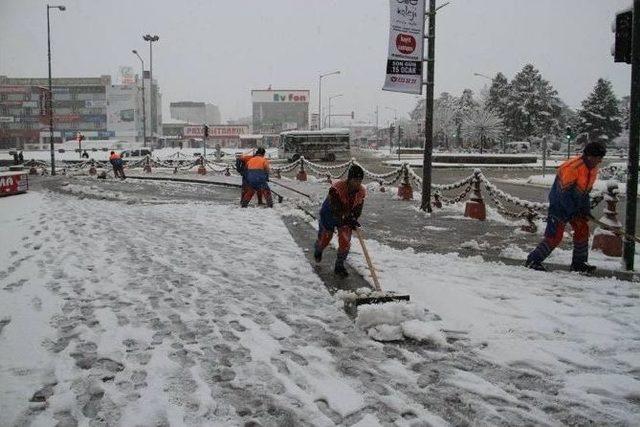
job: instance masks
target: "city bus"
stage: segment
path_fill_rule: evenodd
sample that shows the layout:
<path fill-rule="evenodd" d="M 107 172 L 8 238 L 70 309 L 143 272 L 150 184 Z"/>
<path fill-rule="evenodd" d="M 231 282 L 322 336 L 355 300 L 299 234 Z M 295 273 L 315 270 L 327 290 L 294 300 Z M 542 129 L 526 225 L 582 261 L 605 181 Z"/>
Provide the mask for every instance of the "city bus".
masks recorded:
<path fill-rule="evenodd" d="M 296 161 L 299 157 L 304 156 L 307 160 L 326 161 L 330 162 L 337 161 L 347 161 L 351 159 L 350 150 L 350 133 L 349 129 L 325 129 L 313 131 L 285 131 L 280 134 L 280 143 L 277 156 L 281 159 L 286 159 L 290 162 Z"/>

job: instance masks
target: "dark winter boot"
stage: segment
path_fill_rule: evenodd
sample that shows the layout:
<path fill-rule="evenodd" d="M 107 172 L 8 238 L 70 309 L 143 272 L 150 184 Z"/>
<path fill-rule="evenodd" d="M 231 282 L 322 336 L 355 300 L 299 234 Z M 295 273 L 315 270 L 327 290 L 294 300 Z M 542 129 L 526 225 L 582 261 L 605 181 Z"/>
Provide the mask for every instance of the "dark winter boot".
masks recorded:
<path fill-rule="evenodd" d="M 314 259 L 316 263 L 320 263 L 322 259 L 322 250 L 318 249 L 317 242 L 314 246 Z"/>
<path fill-rule="evenodd" d="M 348 253 L 342 253 L 338 252 L 338 253 L 335 265 L 334 272 L 337 275 L 341 277 L 347 277 L 349 274 L 344 265 L 345 261 L 347 257 Z"/>
<path fill-rule="evenodd" d="M 547 271 L 546 267 L 539 262 L 537 261 L 528 259 L 525 263 L 525 267 L 538 271 Z"/>
<path fill-rule="evenodd" d="M 570 269 L 570 271 L 588 274 L 594 274 L 597 269 L 596 267 L 585 262 L 581 263 L 572 263 Z"/>
<path fill-rule="evenodd" d="M 344 265 L 338 265 L 337 262 L 334 269 L 334 273 L 339 276 L 345 278 L 349 276 L 349 274 Z"/>

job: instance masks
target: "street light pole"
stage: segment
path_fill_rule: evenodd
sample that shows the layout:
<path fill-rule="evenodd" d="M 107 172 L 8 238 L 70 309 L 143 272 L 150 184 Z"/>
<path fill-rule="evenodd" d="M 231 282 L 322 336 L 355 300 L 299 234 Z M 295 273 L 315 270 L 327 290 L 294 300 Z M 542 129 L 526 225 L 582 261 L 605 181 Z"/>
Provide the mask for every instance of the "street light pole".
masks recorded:
<path fill-rule="evenodd" d="M 396 108 L 385 106 L 385 108 L 390 110 L 394 111 L 394 124 L 395 132 L 397 132 L 397 114 L 398 110 Z M 393 143 L 391 134 L 389 139 L 390 145 L 390 156 L 392 153 L 392 151 Z"/>
<path fill-rule="evenodd" d="M 153 140 L 153 135 L 157 135 L 157 106 L 155 100 L 155 94 L 153 82 L 153 75 L 152 68 L 153 66 L 152 49 L 153 42 L 159 41 L 159 36 L 147 34 L 143 36 L 143 40 L 148 41 L 150 50 L 150 106 L 151 118 L 150 122 L 151 124 L 152 142 Z"/>
<path fill-rule="evenodd" d="M 339 95 L 330 96 L 328 99 L 329 105 L 328 112 L 329 110 L 328 119 L 328 125 L 330 129 L 331 127 L 331 103 L 332 99 L 343 96 L 343 94 L 337 94 Z"/>
<path fill-rule="evenodd" d="M 340 74 L 340 70 L 329 73 L 319 75 L 319 88 L 318 103 L 319 107 L 318 112 L 318 129 L 321 130 L 322 128 L 322 116 L 321 105 L 322 97 L 321 92 L 322 82 L 322 78 L 327 76 Z"/>
<path fill-rule="evenodd" d="M 52 100 L 53 96 L 52 89 L 52 81 L 51 58 L 50 28 L 50 15 L 49 10 L 52 8 L 56 8 L 62 11 L 66 10 L 66 7 L 61 5 L 55 6 L 46 5 L 47 9 L 47 33 L 48 55 L 48 83 L 49 95 L 48 99 L 49 121 L 50 146 L 51 164 L 51 176 L 56 175 L 55 168 L 54 139 L 53 141 L 53 111 Z"/>
<path fill-rule="evenodd" d="M 145 95 L 144 72 L 144 62 L 140 55 L 138 54 L 137 50 L 131 50 L 138 58 L 141 62 L 142 71 L 141 75 L 142 81 L 141 80 L 142 86 L 142 101 L 143 121 L 143 147 L 146 147 L 146 104 Z"/>
<path fill-rule="evenodd" d="M 640 138 L 640 0 L 634 0 L 633 5 L 632 34 L 631 73 L 630 125 L 629 140 L 629 146 L 627 168 L 628 172 L 626 198 L 627 204 L 626 209 L 625 230 L 628 235 L 634 235 L 636 223 L 637 211 L 638 169 L 640 155 L 638 141 Z M 633 239 L 625 238 L 623 248 L 623 256 L 625 269 L 630 271 L 634 269 L 635 244 Z"/>

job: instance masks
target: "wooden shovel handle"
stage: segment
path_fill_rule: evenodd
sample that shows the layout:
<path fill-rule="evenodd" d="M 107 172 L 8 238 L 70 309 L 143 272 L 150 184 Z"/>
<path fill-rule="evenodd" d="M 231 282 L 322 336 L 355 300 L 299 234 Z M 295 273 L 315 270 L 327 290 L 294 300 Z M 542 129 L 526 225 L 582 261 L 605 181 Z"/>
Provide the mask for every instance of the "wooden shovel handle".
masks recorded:
<path fill-rule="evenodd" d="M 369 269 L 374 283 L 375 291 L 382 291 L 380 286 L 376 272 L 363 239 L 360 229 L 357 226 L 354 231 L 358 239 L 363 250 L 364 255 Z"/>

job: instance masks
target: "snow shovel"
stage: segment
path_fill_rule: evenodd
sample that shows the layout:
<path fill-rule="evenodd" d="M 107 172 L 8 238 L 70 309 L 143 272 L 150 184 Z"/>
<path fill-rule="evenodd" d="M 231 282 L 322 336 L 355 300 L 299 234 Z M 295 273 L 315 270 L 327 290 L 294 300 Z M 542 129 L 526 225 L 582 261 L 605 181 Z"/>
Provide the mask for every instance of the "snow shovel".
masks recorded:
<path fill-rule="evenodd" d="M 273 180 L 269 181 L 286 189 L 291 191 L 302 195 L 310 199 L 311 199 L 311 196 L 307 194 L 293 188 L 285 185 Z"/>
<path fill-rule="evenodd" d="M 613 228 L 610 226 L 600 221 L 591 215 L 589 215 L 589 219 L 596 224 L 606 230 L 610 231 L 619 236 L 624 237 L 628 240 L 634 240 L 639 243 L 640 243 L 640 238 L 637 237 L 626 233 L 621 230 Z"/>
<path fill-rule="evenodd" d="M 379 293 L 379 295 L 373 296 L 359 296 L 351 303 L 356 306 L 366 304 L 377 304 L 396 301 L 410 301 L 410 295 L 398 295 L 391 293 L 386 293 L 382 290 L 374 267 L 367 249 L 359 227 L 356 227 L 354 230 L 362 248 L 367 264 L 373 280 L 375 291 Z"/>

